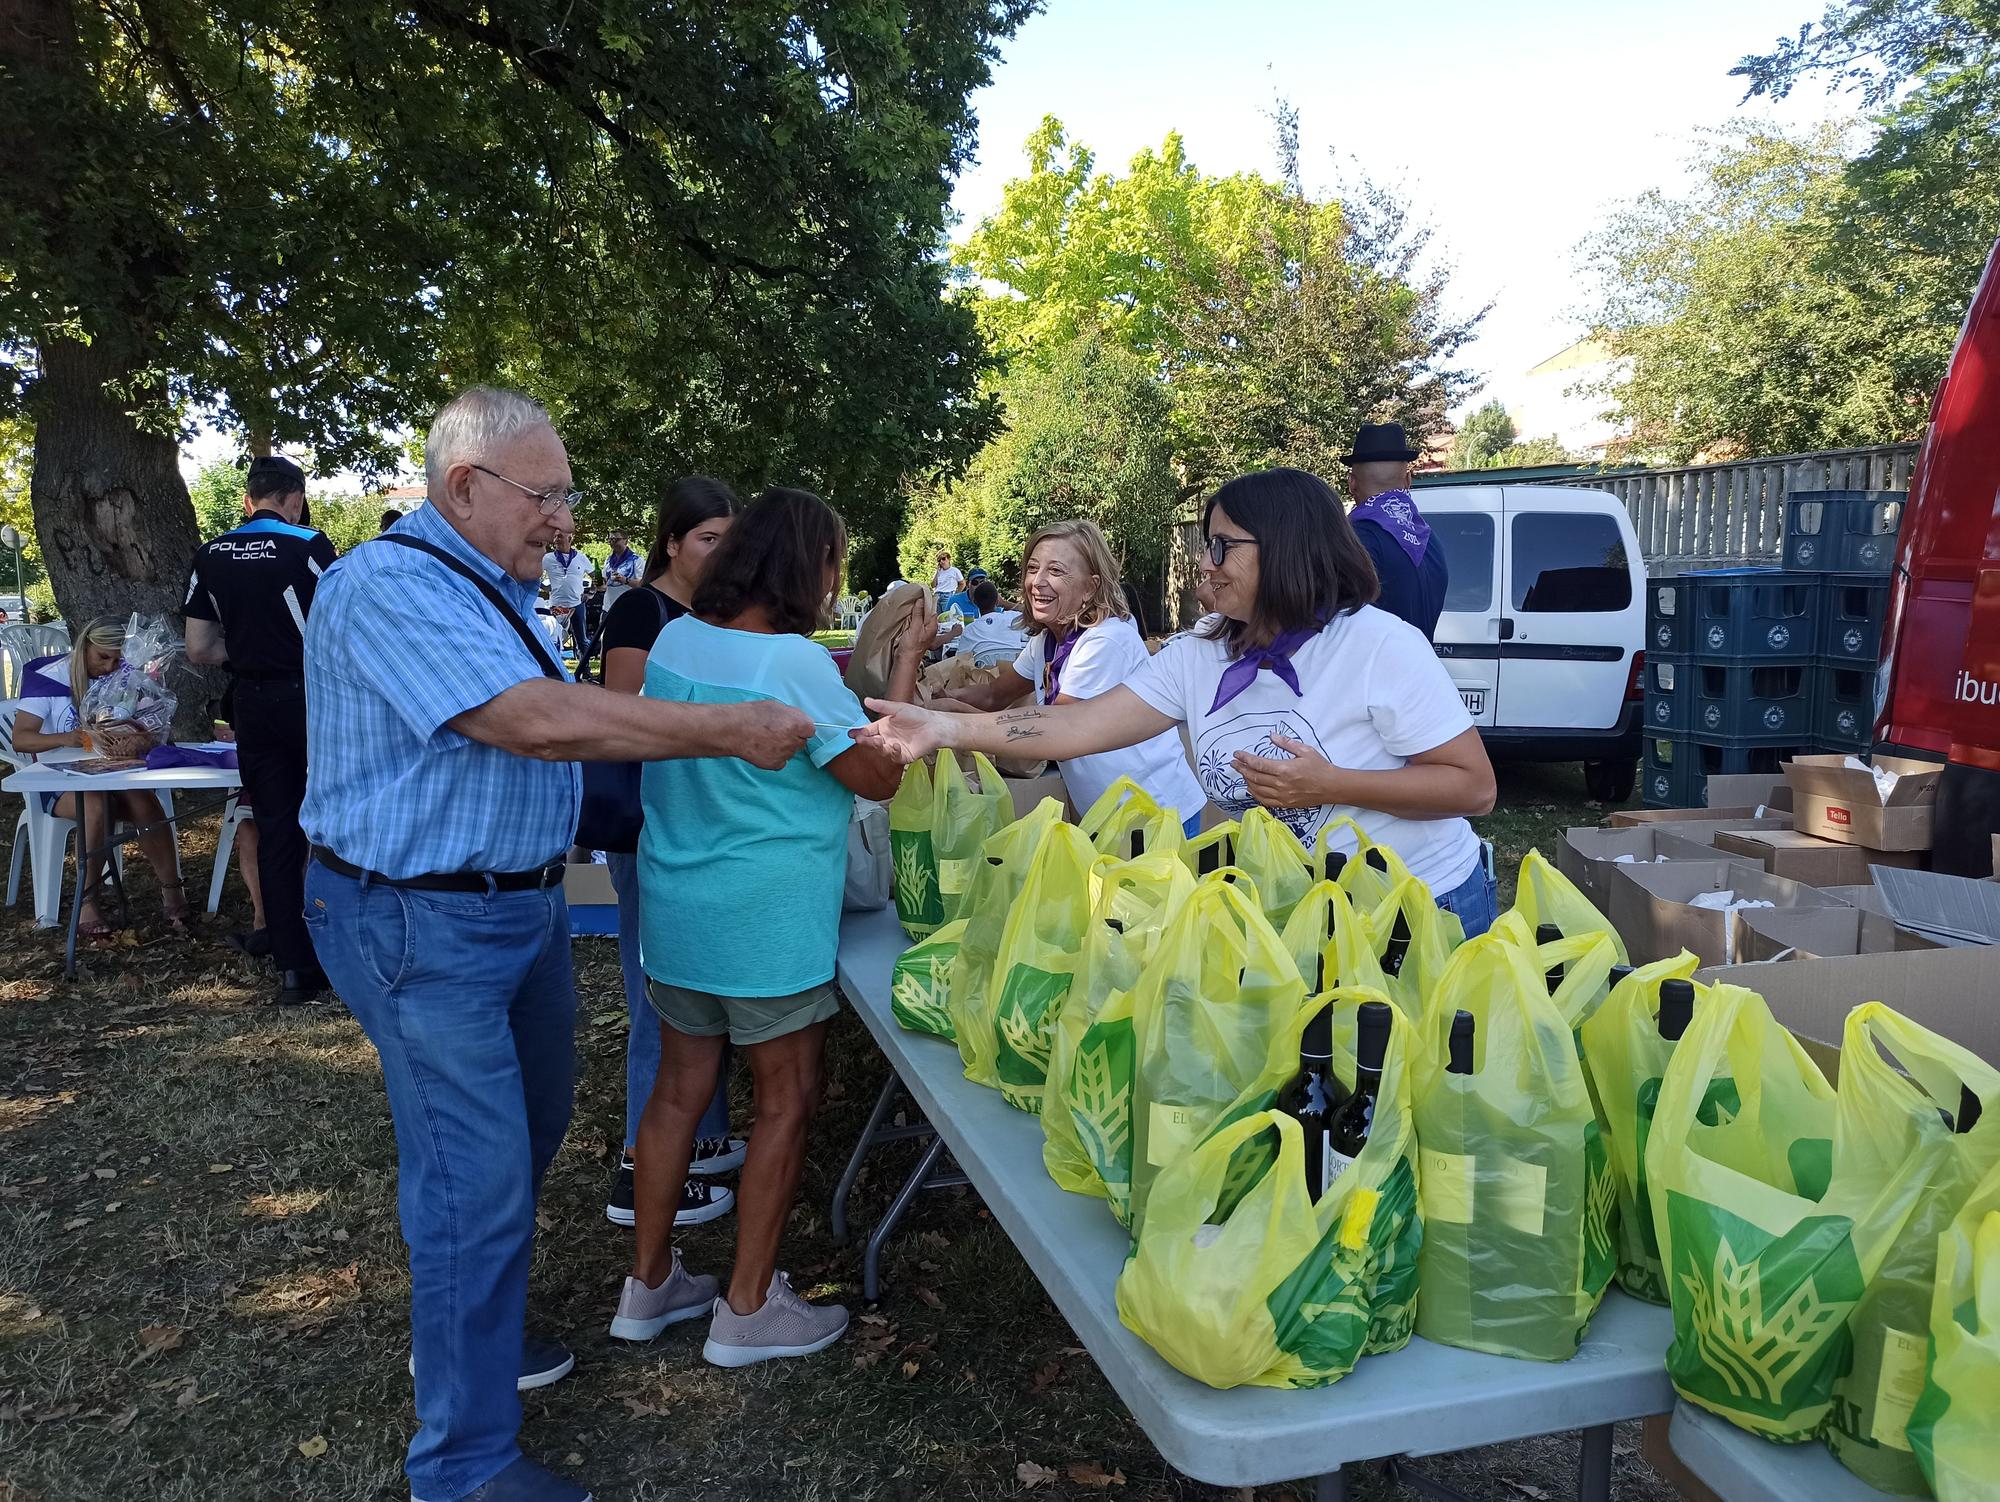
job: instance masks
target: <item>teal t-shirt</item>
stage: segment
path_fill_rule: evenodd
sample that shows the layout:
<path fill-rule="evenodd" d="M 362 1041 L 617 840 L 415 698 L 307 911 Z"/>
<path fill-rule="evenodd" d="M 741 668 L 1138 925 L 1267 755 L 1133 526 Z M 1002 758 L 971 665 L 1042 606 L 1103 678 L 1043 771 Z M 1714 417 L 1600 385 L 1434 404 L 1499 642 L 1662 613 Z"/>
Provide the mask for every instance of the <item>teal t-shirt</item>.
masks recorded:
<path fill-rule="evenodd" d="M 775 699 L 804 711 L 818 724 L 811 742 L 782 769 L 770 772 L 733 757 L 648 762 L 642 776 L 643 829 L 639 849 L 642 967 L 648 976 L 663 983 L 725 996 L 758 997 L 791 995 L 833 979 L 853 797 L 826 767 L 854 744 L 847 732 L 867 719 L 824 648 L 800 635 L 743 632 L 709 625 L 690 615 L 671 621 L 661 631 L 648 657 L 643 696 L 669 702 L 709 704 Z"/>

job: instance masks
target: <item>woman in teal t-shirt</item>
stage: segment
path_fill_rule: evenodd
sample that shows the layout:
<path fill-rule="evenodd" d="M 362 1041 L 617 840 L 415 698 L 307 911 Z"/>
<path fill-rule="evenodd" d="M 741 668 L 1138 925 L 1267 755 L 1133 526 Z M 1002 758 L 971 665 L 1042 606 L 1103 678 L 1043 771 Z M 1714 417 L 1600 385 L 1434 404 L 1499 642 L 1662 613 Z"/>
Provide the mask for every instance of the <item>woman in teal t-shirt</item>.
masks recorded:
<path fill-rule="evenodd" d="M 645 821 L 639 849 L 643 962 L 649 999 L 672 1036 L 641 1119 L 634 1156 L 635 1254 L 610 1333 L 624 1339 L 648 1340 L 669 1324 L 713 1310 L 705 1357 L 731 1367 L 822 1350 L 845 1330 L 845 1309 L 805 1304 L 776 1270 L 778 1242 L 794 1198 L 810 1119 L 819 1100 L 826 1025 L 838 1007 L 832 985 L 853 797 L 887 800 L 901 781 L 901 764 L 851 739 L 867 718 L 824 648 L 811 641 L 838 586 L 846 551 L 845 526 L 824 502 L 803 490 L 773 489 L 744 509 L 712 555 L 687 614 L 663 627 L 646 662 L 645 697 L 691 704 L 775 699 L 805 710 L 817 724 L 815 739 L 782 770 L 767 773 L 724 758 L 648 763 L 642 778 Z M 756 1122 L 740 1177 L 736 1257 L 728 1285 L 686 1271 L 671 1234 L 700 1118 L 714 1090 L 726 1041 L 745 1051 L 752 1069 Z M 912 613 L 894 647 L 893 698 L 913 695 L 922 653 L 935 634 L 935 617 L 926 607 Z"/>

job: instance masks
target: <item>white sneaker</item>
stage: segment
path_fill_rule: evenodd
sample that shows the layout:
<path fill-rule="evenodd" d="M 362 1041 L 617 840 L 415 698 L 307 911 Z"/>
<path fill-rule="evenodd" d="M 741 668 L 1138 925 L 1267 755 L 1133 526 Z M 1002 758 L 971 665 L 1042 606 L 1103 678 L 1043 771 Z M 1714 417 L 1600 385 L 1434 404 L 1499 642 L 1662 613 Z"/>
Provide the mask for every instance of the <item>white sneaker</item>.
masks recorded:
<path fill-rule="evenodd" d="M 848 1310 L 838 1305 L 819 1306 L 808 1303 L 792 1289 L 785 1273 L 774 1273 L 764 1304 L 751 1315 L 737 1315 L 720 1296 L 714 1301 L 710 1332 L 703 1348 L 703 1358 L 718 1366 L 731 1368 L 751 1365 L 770 1359 L 811 1355 L 828 1348 L 844 1333 L 849 1321 Z"/>
<path fill-rule="evenodd" d="M 670 1275 L 655 1289 L 628 1275 L 608 1333 L 614 1338 L 633 1341 L 650 1340 L 671 1325 L 698 1317 L 712 1307 L 720 1288 L 714 1276 L 689 1274 L 683 1266 L 681 1251 L 675 1247 Z"/>
<path fill-rule="evenodd" d="M 719 1138 L 700 1138 L 694 1144 L 690 1173 L 697 1176 L 715 1176 L 725 1174 L 740 1168 L 746 1155 L 747 1143 L 742 1139 L 724 1136 Z"/>

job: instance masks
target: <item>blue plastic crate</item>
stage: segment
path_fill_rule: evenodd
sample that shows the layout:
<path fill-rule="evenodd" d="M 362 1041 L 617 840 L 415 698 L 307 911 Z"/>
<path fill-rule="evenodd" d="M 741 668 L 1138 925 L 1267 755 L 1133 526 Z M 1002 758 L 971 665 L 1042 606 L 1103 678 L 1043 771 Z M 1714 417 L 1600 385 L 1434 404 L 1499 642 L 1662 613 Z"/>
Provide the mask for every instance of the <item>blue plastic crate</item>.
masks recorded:
<path fill-rule="evenodd" d="M 1815 735 L 1814 705 L 1815 669 L 1811 663 L 1752 662 L 1700 662 L 1688 669 L 1693 694 L 1691 729 L 1696 736 L 1723 738 L 1734 744 L 1805 743 Z"/>
<path fill-rule="evenodd" d="M 1643 673 L 1644 692 L 1643 721 L 1648 734 L 1670 734 L 1683 733 L 1692 729 L 1694 670 L 1686 660 L 1649 654 Z"/>
<path fill-rule="evenodd" d="M 1807 660 L 1816 652 L 1819 604 L 1819 579 L 1773 572 L 1692 576 L 1695 632 L 1694 656 L 1701 661 Z"/>
<path fill-rule="evenodd" d="M 1686 655 L 1693 650 L 1694 636 L 1691 576 L 1670 576 L 1648 580 L 1645 648 L 1650 656 Z"/>
<path fill-rule="evenodd" d="M 1905 493 L 1851 490 L 1794 492 L 1787 498 L 1782 560 L 1788 570 L 1887 574 L 1893 567 Z"/>
<path fill-rule="evenodd" d="M 1675 737 L 1648 735 L 1644 742 L 1639 786 L 1643 805 L 1657 808 L 1684 808 L 1701 806 L 1701 788 L 1696 756 L 1690 743 Z"/>
<path fill-rule="evenodd" d="M 1874 723 L 1874 672 L 1871 666 L 1846 666 L 1824 663 L 1815 668 L 1815 734 L 1824 752 L 1841 753 L 1866 749 L 1872 742 Z"/>
<path fill-rule="evenodd" d="M 1846 574 L 1833 574 L 1821 576 L 1817 651 L 1822 660 L 1829 663 L 1854 663 L 1872 668 L 1877 660 L 1891 586 L 1889 578 Z"/>

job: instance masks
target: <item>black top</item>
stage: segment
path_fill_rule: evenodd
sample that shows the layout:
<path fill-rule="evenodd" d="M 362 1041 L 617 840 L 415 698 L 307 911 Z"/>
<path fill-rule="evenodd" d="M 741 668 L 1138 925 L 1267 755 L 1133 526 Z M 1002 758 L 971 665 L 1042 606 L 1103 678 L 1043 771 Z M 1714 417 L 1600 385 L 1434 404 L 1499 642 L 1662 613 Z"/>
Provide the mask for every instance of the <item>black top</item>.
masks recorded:
<path fill-rule="evenodd" d="M 1432 640 L 1447 592 L 1448 572 L 1443 550 L 1434 531 L 1429 538 L 1420 567 L 1413 565 L 1400 543 L 1378 523 L 1364 518 L 1353 525 L 1357 538 L 1374 562 L 1382 590 L 1375 604 L 1415 626 Z"/>
<path fill-rule="evenodd" d="M 613 648 L 628 647 L 649 653 L 665 623 L 688 613 L 687 608 L 658 589 L 648 585 L 629 589 L 611 608 L 605 617 L 600 649 L 608 655 Z"/>
<path fill-rule="evenodd" d="M 327 536 L 309 527 L 289 524 L 274 510 L 259 508 L 246 523 L 196 549 L 184 616 L 220 624 L 232 672 L 303 675 L 303 632 L 320 575 L 337 557 Z"/>

